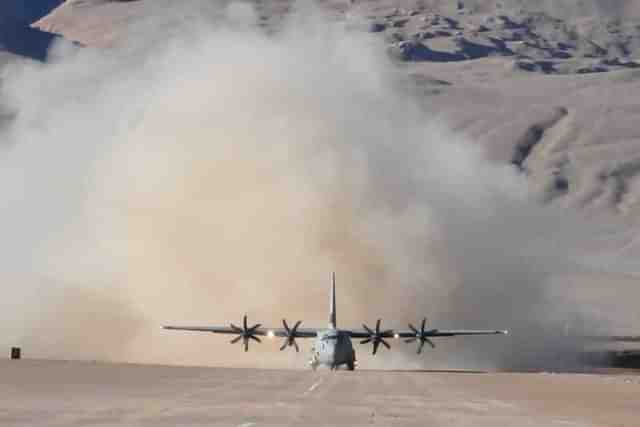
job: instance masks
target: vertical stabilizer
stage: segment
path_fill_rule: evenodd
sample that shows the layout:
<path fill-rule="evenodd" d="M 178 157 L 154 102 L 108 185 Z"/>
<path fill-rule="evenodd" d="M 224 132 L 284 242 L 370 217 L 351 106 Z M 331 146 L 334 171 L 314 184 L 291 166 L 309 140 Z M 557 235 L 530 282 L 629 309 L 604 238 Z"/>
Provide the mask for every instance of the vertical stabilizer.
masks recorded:
<path fill-rule="evenodd" d="M 330 299 L 329 325 L 329 329 L 336 329 L 336 309 L 335 286 L 335 271 L 332 275 L 332 285 Z"/>

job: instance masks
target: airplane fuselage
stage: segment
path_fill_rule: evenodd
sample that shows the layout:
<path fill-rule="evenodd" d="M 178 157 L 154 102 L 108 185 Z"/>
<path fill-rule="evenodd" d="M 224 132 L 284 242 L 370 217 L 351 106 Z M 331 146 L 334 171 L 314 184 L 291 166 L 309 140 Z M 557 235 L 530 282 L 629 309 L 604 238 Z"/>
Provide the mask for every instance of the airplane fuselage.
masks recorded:
<path fill-rule="evenodd" d="M 338 329 L 327 329 L 318 332 L 312 350 L 310 365 L 314 370 L 320 365 L 328 367 L 331 369 L 336 369 L 344 364 L 350 370 L 355 369 L 355 353 L 349 333 Z"/>

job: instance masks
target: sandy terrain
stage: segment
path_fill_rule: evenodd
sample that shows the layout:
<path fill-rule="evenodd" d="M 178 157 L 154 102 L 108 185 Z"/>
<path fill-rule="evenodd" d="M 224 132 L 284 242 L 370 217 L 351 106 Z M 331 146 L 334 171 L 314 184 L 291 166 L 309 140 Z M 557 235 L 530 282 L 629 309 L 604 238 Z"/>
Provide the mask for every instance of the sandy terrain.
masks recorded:
<path fill-rule="evenodd" d="M 631 375 L 587 375 L 401 372 L 358 371 L 354 372 L 256 370 L 95 364 L 74 362 L 25 361 L 0 363 L 0 425 L 7 427 L 40 426 L 114 426 L 118 425 L 155 426 L 281 426 L 285 425 L 330 426 L 338 425 L 361 426 L 464 426 L 487 427 L 513 426 L 636 427 L 640 410 L 637 405 L 637 397 L 640 392 L 640 377 Z"/>

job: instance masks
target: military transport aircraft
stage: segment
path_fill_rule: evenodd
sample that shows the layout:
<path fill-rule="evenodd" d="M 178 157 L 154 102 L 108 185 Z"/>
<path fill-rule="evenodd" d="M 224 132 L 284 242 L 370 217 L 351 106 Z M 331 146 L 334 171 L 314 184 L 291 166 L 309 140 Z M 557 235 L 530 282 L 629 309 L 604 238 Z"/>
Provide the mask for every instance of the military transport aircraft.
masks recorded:
<path fill-rule="evenodd" d="M 436 337 L 448 337 L 462 335 L 486 335 L 509 334 L 506 330 L 452 330 L 426 329 L 426 317 L 422 322 L 419 329 L 410 324 L 408 326 L 410 330 L 381 330 L 381 319 L 377 320 L 374 330 L 363 323 L 363 329 L 338 329 L 336 319 L 335 278 L 333 273 L 330 301 L 329 323 L 328 328 L 299 328 L 301 321 L 296 322 L 291 328 L 285 319 L 283 319 L 283 328 L 265 328 L 259 323 L 248 328 L 247 315 L 244 316 L 242 326 L 232 325 L 228 326 L 163 326 L 164 329 L 189 331 L 206 332 L 237 335 L 230 343 L 234 344 L 242 340 L 244 351 L 248 351 L 250 340 L 262 343 L 258 336 L 277 337 L 285 338 L 280 350 L 293 346 L 298 353 L 299 348 L 295 338 L 315 338 L 315 342 L 312 348 L 310 364 L 314 371 L 320 365 L 326 366 L 333 370 L 345 364 L 348 370 L 354 370 L 356 365 L 355 351 L 351 339 L 362 339 L 359 343 L 364 344 L 373 343 L 372 354 L 376 354 L 380 344 L 390 350 L 390 346 L 385 338 L 405 339 L 406 343 L 417 342 L 417 354 L 421 353 L 426 342 L 435 349 L 435 345 L 430 338 Z"/>

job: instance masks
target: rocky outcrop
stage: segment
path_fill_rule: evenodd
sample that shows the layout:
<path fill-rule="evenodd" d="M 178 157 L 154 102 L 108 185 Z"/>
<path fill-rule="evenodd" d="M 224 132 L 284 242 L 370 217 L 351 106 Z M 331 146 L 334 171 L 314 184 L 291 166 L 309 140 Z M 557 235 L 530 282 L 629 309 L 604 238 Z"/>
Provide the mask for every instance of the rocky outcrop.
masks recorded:
<path fill-rule="evenodd" d="M 515 56 L 517 65 L 514 69 L 526 72 L 577 74 L 604 72 L 639 66 L 640 54 L 640 20 L 633 25 L 628 22 L 621 23 L 612 19 L 605 23 L 597 21 L 581 21 L 580 27 L 569 22 L 542 12 L 532 12 L 514 11 L 510 13 L 486 14 L 462 13 L 452 16 L 436 13 L 429 9 L 394 9 L 390 14 L 369 17 L 378 20 L 371 23 L 370 31 L 382 33 L 390 45 L 390 51 L 403 60 L 441 62 L 471 60 L 496 56 Z"/>

